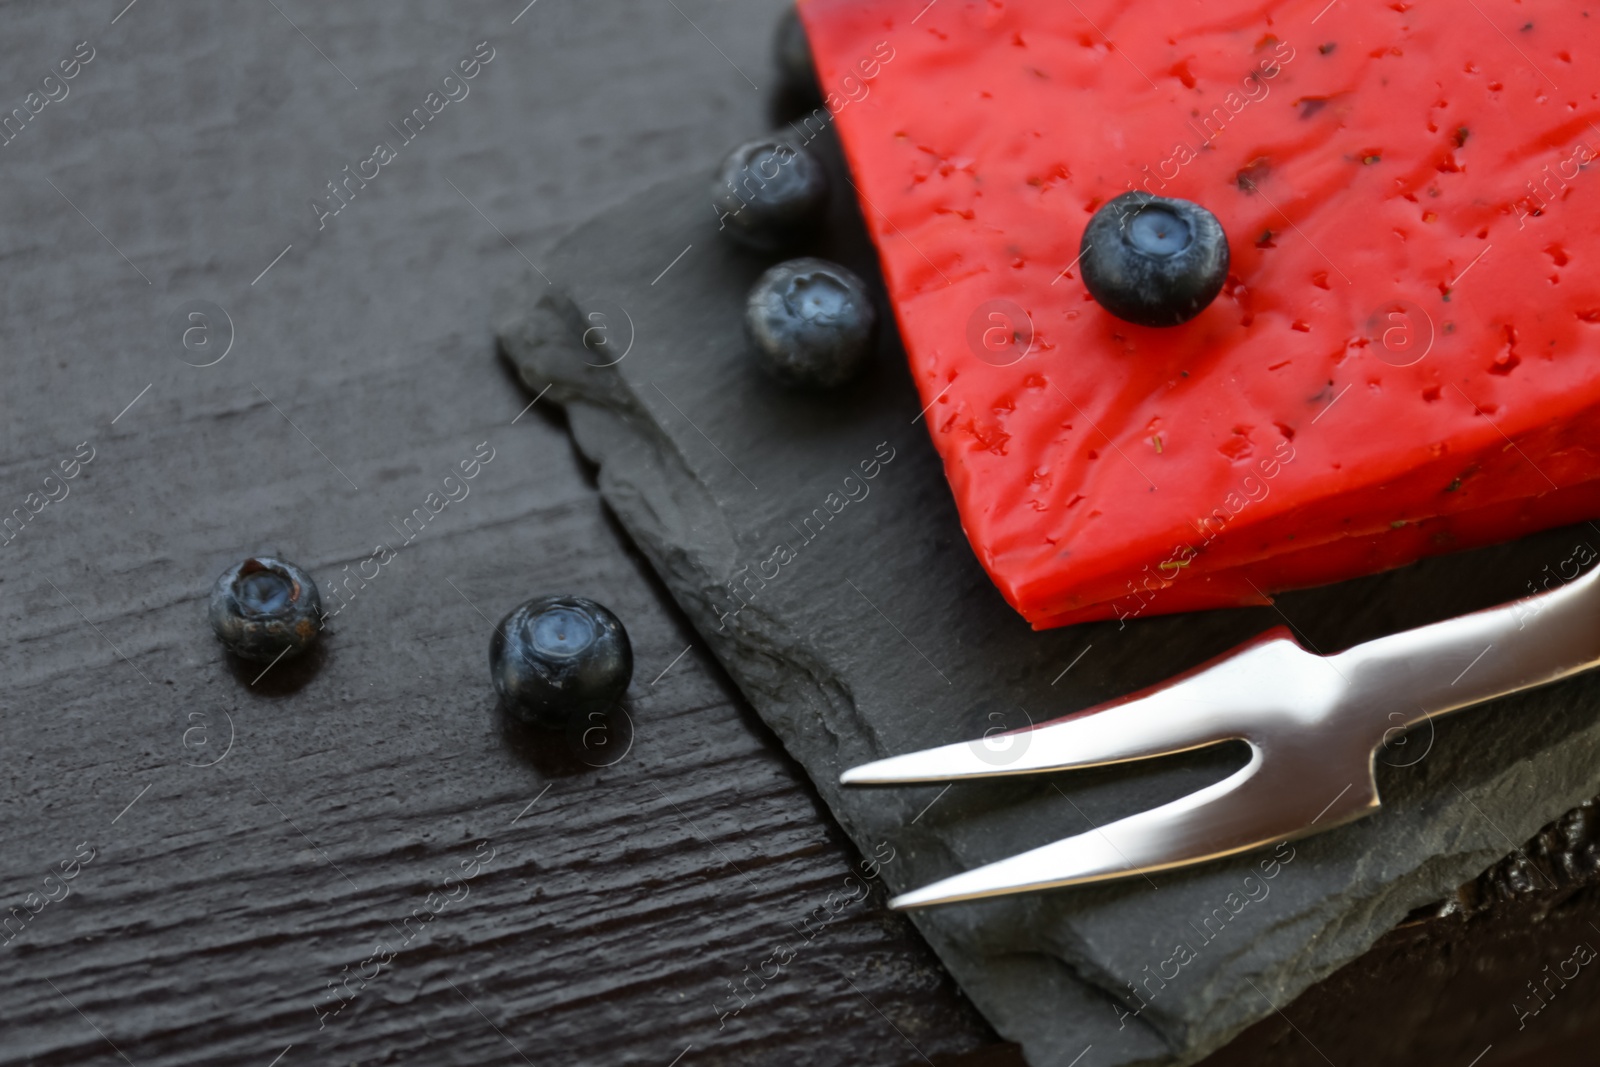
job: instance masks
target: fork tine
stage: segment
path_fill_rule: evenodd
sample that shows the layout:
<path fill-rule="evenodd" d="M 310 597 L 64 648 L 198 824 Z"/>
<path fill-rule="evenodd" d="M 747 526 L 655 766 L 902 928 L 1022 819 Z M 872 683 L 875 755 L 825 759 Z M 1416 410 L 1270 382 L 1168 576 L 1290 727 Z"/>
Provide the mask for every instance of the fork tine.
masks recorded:
<path fill-rule="evenodd" d="M 1324 659 L 1306 652 L 1280 627 L 1213 661 L 1146 692 L 1044 724 L 995 736 L 1014 739 L 1015 754 L 987 749 L 983 740 L 957 743 L 883 759 L 845 770 L 840 777 L 842 785 L 897 784 L 1012 775 L 1097 766 L 1177 753 L 1223 741 L 1245 737 L 1262 717 L 1282 714 L 1285 688 L 1274 681 L 1291 677 L 1303 682 L 1308 670 L 1328 671 Z"/>
<path fill-rule="evenodd" d="M 1270 768 L 1264 761 L 1262 749 L 1252 743 L 1251 763 L 1225 780 L 1172 802 L 935 883 L 891 899 L 891 908 L 904 909 L 1124 878 L 1218 858 L 1339 825 L 1374 812 L 1380 804 L 1370 768 L 1336 760 L 1327 768 L 1306 765 L 1313 752 L 1272 752 Z M 1360 769 L 1357 780 L 1339 787 L 1340 761 L 1344 772 Z"/>

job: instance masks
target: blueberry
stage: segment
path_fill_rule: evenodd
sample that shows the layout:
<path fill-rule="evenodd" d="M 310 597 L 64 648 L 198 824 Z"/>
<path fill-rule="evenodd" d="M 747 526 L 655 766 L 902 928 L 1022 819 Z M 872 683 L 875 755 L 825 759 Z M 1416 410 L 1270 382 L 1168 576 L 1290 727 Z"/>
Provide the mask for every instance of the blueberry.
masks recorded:
<path fill-rule="evenodd" d="M 209 618 L 215 634 L 229 652 L 251 662 L 267 662 L 299 656 L 314 644 L 321 630 L 321 606 L 316 584 L 306 572 L 290 563 L 267 557 L 250 557 L 228 569 L 216 580 L 209 602 Z"/>
<path fill-rule="evenodd" d="M 756 282 L 747 299 L 745 317 L 747 333 L 765 369 L 781 382 L 790 385 L 827 388 L 840 385 L 860 371 L 872 349 L 878 315 L 864 282 L 850 270 L 826 260 L 808 257 L 786 261 L 767 270 Z"/>
<path fill-rule="evenodd" d="M 632 676 L 633 662 L 630 642 L 620 621 L 605 607 L 589 599 L 572 596 L 551 596 L 527 601 L 505 616 L 490 642 L 490 665 L 493 682 L 509 711 L 517 718 L 533 725 L 560 726 L 575 715 L 608 710 L 624 695 Z"/>
<path fill-rule="evenodd" d="M 712 204 L 722 232 L 736 242 L 757 250 L 769 252 L 792 246 L 822 225 L 829 195 L 828 176 L 820 163 L 807 151 L 782 140 L 755 140 L 739 145 L 721 163 L 711 184 Z"/>
<path fill-rule="evenodd" d="M 774 53 L 779 75 L 779 91 L 787 95 L 800 107 L 810 110 L 820 106 L 823 102 L 812 53 L 807 36 L 796 7 L 791 5 L 780 19 L 774 39 Z"/>
<path fill-rule="evenodd" d="M 1229 246 L 1219 220 L 1205 208 L 1186 200 L 1164 198 L 1141 192 L 1129 192 L 1105 204 L 1093 217 L 1083 235 L 1080 251 L 1083 282 L 1093 297 L 1110 313 L 1133 324 L 1155 327 L 1177 326 L 1195 317 L 1213 301 L 1225 282 L 1230 261 Z"/>

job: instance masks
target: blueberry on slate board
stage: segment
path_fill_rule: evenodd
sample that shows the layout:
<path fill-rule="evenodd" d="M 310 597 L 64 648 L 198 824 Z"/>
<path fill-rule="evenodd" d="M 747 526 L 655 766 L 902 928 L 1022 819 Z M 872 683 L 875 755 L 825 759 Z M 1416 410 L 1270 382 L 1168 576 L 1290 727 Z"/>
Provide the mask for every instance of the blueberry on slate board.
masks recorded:
<path fill-rule="evenodd" d="M 607 710 L 624 694 L 631 680 L 633 662 L 630 642 L 620 621 L 605 607 L 589 599 L 572 596 L 550 596 L 527 601 L 505 616 L 491 639 L 490 664 L 493 683 L 512 715 L 529 724 L 558 727 L 573 715 Z"/>
<path fill-rule="evenodd" d="M 799 242 L 822 224 L 829 195 L 829 182 L 823 166 L 807 151 L 782 140 L 762 139 L 739 144 L 721 163 L 712 182 L 711 197 L 721 232 L 736 242 L 760 251 L 777 251 Z"/>
<path fill-rule="evenodd" d="M 1194 202 L 1155 196 L 1144 192 L 1130 192 L 1113 199 L 1097 211 L 1084 232 L 1080 247 L 1083 282 L 1093 297 L 1111 314 L 1137 325 L 1157 327 L 1177 326 L 1197 316 L 1219 293 L 1226 278 L 1230 260 L 1228 243 L 1220 223 L 1212 213 Z"/>
<path fill-rule="evenodd" d="M 250 557 L 228 569 L 216 580 L 209 602 L 209 618 L 214 632 L 227 650 L 251 662 L 269 662 L 302 654 L 315 642 L 321 630 L 321 606 L 316 584 L 305 571 L 290 563 L 267 557 Z"/>
<path fill-rule="evenodd" d="M 764 368 L 783 384 L 827 388 L 841 385 L 860 371 L 872 349 L 878 314 L 862 278 L 838 263 L 807 257 L 786 261 L 767 270 L 754 285 L 746 301 L 745 328 Z"/>

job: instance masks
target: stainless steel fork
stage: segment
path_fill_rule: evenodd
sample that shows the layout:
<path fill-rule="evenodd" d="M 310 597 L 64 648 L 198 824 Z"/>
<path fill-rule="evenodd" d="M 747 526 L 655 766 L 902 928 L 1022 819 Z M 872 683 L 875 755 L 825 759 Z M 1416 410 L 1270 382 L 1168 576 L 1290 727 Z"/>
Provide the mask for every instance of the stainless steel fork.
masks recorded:
<path fill-rule="evenodd" d="M 1201 667 L 1141 693 L 1003 736 L 1018 736 L 1018 758 L 1002 765 L 978 742 L 958 743 L 872 762 L 843 772 L 845 785 L 897 785 L 1045 773 L 1135 761 L 1240 739 L 1250 746 L 1249 764 L 1227 778 L 1181 799 L 900 895 L 889 906 L 902 909 L 1116 879 L 1193 864 L 1338 827 L 1380 808 L 1373 765 L 1380 747 L 1408 727 L 1498 697 L 1557 681 L 1600 664 L 1600 566 L 1566 584 L 1511 603 L 1368 642 L 1327 657 L 1303 650 L 1285 627 L 1278 627 Z"/>

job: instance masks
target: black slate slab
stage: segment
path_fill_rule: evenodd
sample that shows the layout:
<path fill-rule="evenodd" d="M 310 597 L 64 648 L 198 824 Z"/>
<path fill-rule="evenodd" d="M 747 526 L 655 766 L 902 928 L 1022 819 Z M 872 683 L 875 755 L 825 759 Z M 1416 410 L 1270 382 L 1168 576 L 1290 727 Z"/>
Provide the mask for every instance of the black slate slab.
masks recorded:
<path fill-rule="evenodd" d="M 858 384 L 832 397 L 786 393 L 752 368 L 738 322 L 745 290 L 769 261 L 726 246 L 707 203 L 707 165 L 659 186 L 569 234 L 552 254 L 560 291 L 533 277 L 501 329 L 501 344 L 530 391 L 565 406 L 577 446 L 598 465 L 602 493 L 751 702 L 812 776 L 822 796 L 864 853 L 889 840 L 900 857 L 884 877 L 903 890 L 1161 803 L 1225 776 L 1244 756 L 1226 748 L 1136 766 L 1023 780 L 885 790 L 841 790 L 837 772 L 866 760 L 1045 720 L 1162 680 L 1272 626 L 1288 622 L 1307 645 L 1323 652 L 1510 598 L 1600 534 L 1585 526 L 1279 599 L 1278 606 L 1033 632 L 996 594 L 966 544 L 892 329 L 885 332 L 875 365 Z M 1395 740 L 1379 762 L 1384 811 L 1361 823 L 1272 851 L 1144 879 L 921 911 L 914 920 L 974 1002 L 1037 1066 L 1192 1063 L 1364 950 L 1416 906 L 1445 896 L 1553 818 L 1600 791 L 1600 727 L 1593 714 L 1600 681 L 1586 678 L 1504 700 Z M 854 207 L 838 197 L 831 229 L 812 250 L 876 278 L 875 261 Z"/>

